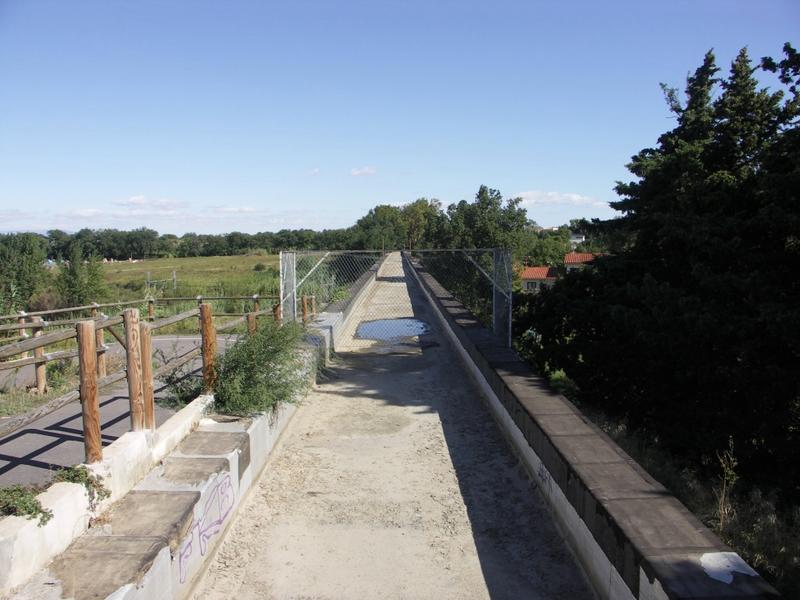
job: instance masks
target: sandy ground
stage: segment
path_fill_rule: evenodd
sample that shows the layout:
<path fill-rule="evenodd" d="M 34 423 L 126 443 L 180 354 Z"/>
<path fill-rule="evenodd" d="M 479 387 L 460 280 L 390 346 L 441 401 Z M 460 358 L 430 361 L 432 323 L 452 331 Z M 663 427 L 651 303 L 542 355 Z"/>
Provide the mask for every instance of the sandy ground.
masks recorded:
<path fill-rule="evenodd" d="M 476 389 L 435 327 L 435 322 L 419 292 L 409 284 L 405 309 L 434 327 L 431 334 L 403 341 L 384 353 L 349 353 L 341 356 L 324 380 L 303 403 L 235 520 L 192 597 L 199 599 L 256 598 L 293 599 L 529 598 L 582 600 L 593 596 L 533 486 L 499 434 Z M 394 272 L 390 280 L 379 282 L 379 298 L 386 299 L 386 286 L 407 286 Z M 375 305 L 366 305 L 362 318 L 375 318 Z M 385 303 L 380 310 L 389 318 L 394 312 Z M 386 269 L 399 269 L 399 261 L 391 260 Z"/>

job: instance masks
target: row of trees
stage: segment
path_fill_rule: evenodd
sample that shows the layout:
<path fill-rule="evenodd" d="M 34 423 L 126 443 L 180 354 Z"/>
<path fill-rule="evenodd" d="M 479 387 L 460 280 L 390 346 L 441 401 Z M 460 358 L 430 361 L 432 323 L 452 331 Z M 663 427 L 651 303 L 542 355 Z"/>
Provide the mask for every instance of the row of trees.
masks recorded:
<path fill-rule="evenodd" d="M 626 420 L 636 430 L 649 433 L 658 444 L 709 473 L 718 467 L 716 457 L 732 444 L 740 473 L 748 482 L 779 490 L 782 503 L 800 503 L 800 216 L 800 97 L 800 55 L 787 43 L 783 60 L 762 59 L 760 68 L 776 73 L 787 89 L 774 92 L 760 88 L 746 50 L 741 50 L 726 77 L 721 77 L 711 52 L 687 82 L 685 103 L 673 89 L 664 89 L 677 126 L 660 137 L 656 146 L 639 152 L 627 166 L 636 179 L 616 186 L 621 200 L 612 204 L 623 216 L 593 225 L 598 235 L 613 241 L 612 254 L 597 260 L 594 268 L 571 273 L 547 292 L 520 305 L 517 325 L 529 333 L 521 345 L 544 371 L 562 370 L 577 383 L 582 399 Z"/>
<path fill-rule="evenodd" d="M 49 231 L 45 236 L 29 233 L 0 236 L 0 309 L 4 312 L 28 308 L 80 302 L 81 290 L 89 290 L 97 298 L 100 268 L 96 263 L 102 258 L 119 260 L 172 256 L 185 257 L 235 255 L 259 250 L 273 253 L 283 249 L 336 250 L 355 249 L 390 250 L 404 248 L 510 248 L 527 263 L 558 264 L 569 249 L 570 229 L 565 226 L 556 231 L 544 231 L 528 218 L 518 199 L 504 199 L 499 191 L 481 186 L 472 202 L 464 200 L 444 209 L 438 200 L 422 198 L 403 206 L 377 205 L 349 228 L 317 232 L 305 229 L 249 234 L 239 232 L 217 235 L 189 233 L 179 236 L 164 234 L 145 228 L 126 231 L 111 229 L 82 229 L 72 234 L 59 230 Z M 58 271 L 74 274 L 72 285 L 64 282 L 47 292 L 44 298 L 37 296 L 50 286 L 45 264 L 47 258 L 67 266 Z M 80 269 L 89 269 L 78 275 Z"/>

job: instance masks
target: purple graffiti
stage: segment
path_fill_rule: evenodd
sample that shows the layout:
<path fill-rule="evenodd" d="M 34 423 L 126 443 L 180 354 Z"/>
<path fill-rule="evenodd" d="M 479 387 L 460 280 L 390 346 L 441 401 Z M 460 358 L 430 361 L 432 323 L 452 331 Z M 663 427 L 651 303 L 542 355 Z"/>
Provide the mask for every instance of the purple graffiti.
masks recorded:
<path fill-rule="evenodd" d="M 189 537 L 182 547 L 179 552 L 179 564 L 180 584 L 185 583 L 188 573 L 188 562 L 194 551 L 195 537 L 202 557 L 207 553 L 209 540 L 221 530 L 223 523 L 230 513 L 234 504 L 234 492 L 229 474 L 226 474 L 223 478 L 219 479 L 208 495 L 200 517 L 193 522 Z"/>

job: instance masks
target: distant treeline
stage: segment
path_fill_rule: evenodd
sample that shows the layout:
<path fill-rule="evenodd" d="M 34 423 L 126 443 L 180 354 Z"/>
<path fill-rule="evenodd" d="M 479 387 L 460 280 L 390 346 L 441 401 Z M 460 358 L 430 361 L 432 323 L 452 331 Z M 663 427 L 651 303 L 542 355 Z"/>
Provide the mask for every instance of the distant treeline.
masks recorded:
<path fill-rule="evenodd" d="M 309 229 L 281 230 L 276 232 L 209 234 L 187 233 L 181 236 L 165 234 L 146 228 L 123 231 L 112 229 L 82 229 L 72 234 L 59 230 L 52 230 L 42 236 L 31 234 L 31 243 L 42 244 L 47 258 L 61 261 L 70 255 L 72 244 L 79 243 L 85 258 L 95 257 L 119 260 L 165 257 L 219 256 L 243 254 L 259 249 L 271 253 L 289 249 L 306 250 L 347 250 L 462 247 L 512 247 L 520 256 L 533 256 L 548 263 L 557 262 L 568 248 L 569 228 L 565 226 L 561 231 L 543 231 L 531 221 L 517 199 L 504 200 L 499 192 L 482 186 L 473 202 L 464 201 L 443 209 L 440 201 L 421 198 L 404 206 L 380 205 L 372 209 L 354 225 L 347 228 L 316 231 Z M 580 228 L 580 223 L 574 221 L 573 228 Z"/>
<path fill-rule="evenodd" d="M 260 251 L 275 253 L 281 250 L 390 250 L 406 248 L 511 248 L 519 261 L 553 265 L 560 263 L 570 247 L 570 230 L 587 230 L 588 222 L 576 221 L 555 230 L 543 230 L 529 219 L 518 198 L 504 199 L 499 191 L 481 185 L 473 201 L 462 201 L 444 208 L 439 201 L 422 198 L 403 206 L 377 205 L 349 228 L 318 231 L 306 229 L 251 234 L 238 232 L 217 235 L 189 233 L 180 236 L 165 234 L 146 228 L 123 231 L 112 229 L 82 229 L 74 233 L 52 230 L 45 235 L 30 233 L 0 235 L 0 311 L 5 312 L 60 303 L 80 302 L 87 293 L 93 299 L 100 298 L 101 283 L 95 263 L 105 259 L 121 260 L 166 257 L 188 257 L 237 255 Z M 45 266 L 47 258 L 62 264 L 61 273 L 69 265 L 73 282 L 62 280 L 58 294 L 50 290 L 43 299 L 41 294 L 54 286 Z M 84 260 L 87 264 L 85 273 L 79 273 Z"/>

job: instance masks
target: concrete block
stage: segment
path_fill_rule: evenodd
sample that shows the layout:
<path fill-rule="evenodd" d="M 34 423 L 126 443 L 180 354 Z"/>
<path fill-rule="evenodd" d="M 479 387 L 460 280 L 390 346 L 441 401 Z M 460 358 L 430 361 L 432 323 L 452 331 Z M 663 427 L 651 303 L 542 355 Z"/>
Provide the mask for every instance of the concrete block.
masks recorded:
<path fill-rule="evenodd" d="M 196 431 L 186 437 L 177 448 L 178 452 L 185 456 L 223 456 L 238 451 L 238 468 L 237 473 L 240 477 L 250 464 L 250 439 L 246 432 L 232 432 Z"/>
<path fill-rule="evenodd" d="M 73 540 L 87 530 L 90 516 L 88 498 L 85 488 L 78 484 L 60 482 L 55 484 L 37 496 L 43 507 L 53 512 L 53 518 L 44 525 L 39 527 L 39 520 L 13 516 L 3 517 L 0 522 L 0 590 L 5 591 L 22 584 L 55 556 L 66 549 Z"/>
<path fill-rule="evenodd" d="M 98 600 L 106 598 L 124 586 L 140 586 L 147 572 L 166 545 L 162 537 L 133 536 L 81 536 L 66 551 L 53 561 L 51 569 L 60 582 L 63 596 L 77 600 Z"/>
<path fill-rule="evenodd" d="M 127 494 L 109 513 L 109 523 L 103 527 L 103 535 L 122 536 L 142 536 L 162 539 L 174 552 L 180 539 L 185 537 L 192 524 L 195 505 L 200 498 L 200 493 L 184 491 L 150 491 L 134 490 Z"/>

